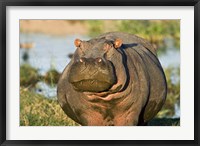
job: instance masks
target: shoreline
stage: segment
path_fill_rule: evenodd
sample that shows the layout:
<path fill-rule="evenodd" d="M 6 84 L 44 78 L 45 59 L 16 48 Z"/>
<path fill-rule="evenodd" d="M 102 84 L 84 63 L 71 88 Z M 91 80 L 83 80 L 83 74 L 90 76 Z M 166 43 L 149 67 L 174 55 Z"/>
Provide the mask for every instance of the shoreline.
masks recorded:
<path fill-rule="evenodd" d="M 87 24 L 83 21 L 82 22 L 74 20 L 53 20 L 20 20 L 20 33 L 41 33 L 49 35 L 55 35 L 60 36 L 73 35 L 77 34 L 77 31 L 79 35 L 84 35 L 88 34 L 89 30 L 89 28 Z"/>

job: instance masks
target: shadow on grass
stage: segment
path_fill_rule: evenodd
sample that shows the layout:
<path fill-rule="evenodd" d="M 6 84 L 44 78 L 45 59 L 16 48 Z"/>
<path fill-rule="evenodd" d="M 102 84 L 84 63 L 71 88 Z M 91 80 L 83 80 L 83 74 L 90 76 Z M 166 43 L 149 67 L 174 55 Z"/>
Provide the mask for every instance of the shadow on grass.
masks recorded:
<path fill-rule="evenodd" d="M 148 123 L 148 126 L 180 126 L 180 118 L 156 118 L 152 120 Z"/>

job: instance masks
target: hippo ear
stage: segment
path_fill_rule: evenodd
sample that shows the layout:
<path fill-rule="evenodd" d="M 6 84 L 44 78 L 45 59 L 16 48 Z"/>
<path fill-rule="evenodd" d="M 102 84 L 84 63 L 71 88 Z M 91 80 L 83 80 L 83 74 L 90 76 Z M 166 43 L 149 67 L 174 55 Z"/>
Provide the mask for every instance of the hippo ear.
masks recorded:
<path fill-rule="evenodd" d="M 120 47 L 121 47 L 122 43 L 122 40 L 120 39 L 116 39 L 114 42 L 114 46 L 116 49 Z"/>
<path fill-rule="evenodd" d="M 82 42 L 80 39 L 75 39 L 74 43 L 76 47 L 80 47 L 80 46 Z"/>

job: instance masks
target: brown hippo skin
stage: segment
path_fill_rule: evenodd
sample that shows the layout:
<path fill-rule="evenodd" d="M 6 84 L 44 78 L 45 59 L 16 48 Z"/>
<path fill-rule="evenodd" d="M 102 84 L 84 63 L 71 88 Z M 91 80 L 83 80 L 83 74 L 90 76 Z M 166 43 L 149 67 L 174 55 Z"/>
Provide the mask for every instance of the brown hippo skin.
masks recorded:
<path fill-rule="evenodd" d="M 145 40 L 134 35 L 120 32 L 109 32 L 88 41 L 83 41 L 76 39 L 74 43 L 77 48 L 71 61 L 64 70 L 59 80 L 57 92 L 58 96 L 58 100 L 65 113 L 72 119 L 81 125 L 94 126 L 119 126 L 144 125 L 155 116 L 164 104 L 167 92 L 167 88 L 165 76 L 156 54 L 156 50 Z"/>

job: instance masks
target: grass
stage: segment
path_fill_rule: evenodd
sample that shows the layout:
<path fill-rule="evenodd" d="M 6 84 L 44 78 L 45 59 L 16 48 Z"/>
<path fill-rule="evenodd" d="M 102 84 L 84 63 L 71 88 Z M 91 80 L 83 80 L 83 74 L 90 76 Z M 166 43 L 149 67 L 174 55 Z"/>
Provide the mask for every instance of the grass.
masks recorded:
<path fill-rule="evenodd" d="M 66 115 L 61 108 L 56 99 L 48 99 L 41 95 L 35 93 L 25 88 L 21 88 L 20 91 L 20 125 L 23 126 L 75 126 L 79 125 L 77 124 L 72 120 L 66 116 Z"/>
<path fill-rule="evenodd" d="M 35 86 L 36 83 L 40 80 L 41 80 L 41 78 L 39 74 L 38 75 L 38 70 L 34 68 L 27 64 L 24 64 L 20 66 L 20 86 L 26 86 L 24 87 L 31 86 Z"/>

